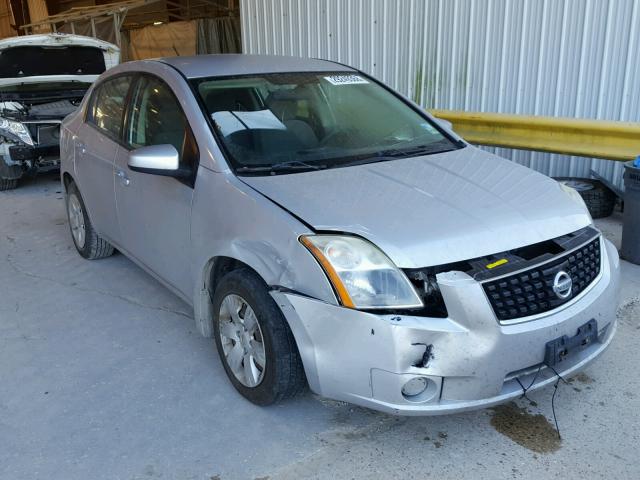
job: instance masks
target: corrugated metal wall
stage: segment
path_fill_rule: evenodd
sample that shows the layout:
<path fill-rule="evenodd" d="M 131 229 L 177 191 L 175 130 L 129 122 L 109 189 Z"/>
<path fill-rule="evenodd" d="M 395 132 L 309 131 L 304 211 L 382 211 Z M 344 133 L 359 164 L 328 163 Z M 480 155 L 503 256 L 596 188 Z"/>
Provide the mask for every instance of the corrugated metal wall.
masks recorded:
<path fill-rule="evenodd" d="M 632 121 L 640 121 L 640 0 L 241 0 L 243 47 L 245 53 L 279 54 L 316 57 L 339 61 L 359 68 L 383 81 L 427 108 L 435 108 Z M 622 165 L 616 162 L 505 149 L 488 149 L 552 176 L 589 176 L 590 167 L 621 185 Z"/>

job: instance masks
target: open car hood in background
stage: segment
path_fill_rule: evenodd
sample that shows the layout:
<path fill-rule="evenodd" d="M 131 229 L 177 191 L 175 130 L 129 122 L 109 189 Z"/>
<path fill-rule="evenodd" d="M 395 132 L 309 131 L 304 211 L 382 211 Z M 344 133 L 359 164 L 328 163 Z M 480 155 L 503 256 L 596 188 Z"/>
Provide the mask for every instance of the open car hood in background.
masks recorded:
<path fill-rule="evenodd" d="M 47 34 L 7 38 L 0 41 L 0 87 L 26 84 L 73 81 L 85 83 L 92 83 L 104 71 L 118 64 L 120 51 L 118 47 L 107 42 L 93 38 L 76 35 L 58 34 Z"/>

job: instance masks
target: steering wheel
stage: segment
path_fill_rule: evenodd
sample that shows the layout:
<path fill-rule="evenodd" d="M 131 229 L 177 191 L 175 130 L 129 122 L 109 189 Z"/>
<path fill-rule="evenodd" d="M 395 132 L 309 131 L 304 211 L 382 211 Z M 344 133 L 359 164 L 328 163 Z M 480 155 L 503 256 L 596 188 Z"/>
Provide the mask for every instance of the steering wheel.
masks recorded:
<path fill-rule="evenodd" d="M 325 147 L 334 140 L 347 139 L 351 136 L 349 130 L 335 129 L 323 137 L 319 144 L 320 147 Z M 340 143 L 340 141 L 337 142 Z"/>

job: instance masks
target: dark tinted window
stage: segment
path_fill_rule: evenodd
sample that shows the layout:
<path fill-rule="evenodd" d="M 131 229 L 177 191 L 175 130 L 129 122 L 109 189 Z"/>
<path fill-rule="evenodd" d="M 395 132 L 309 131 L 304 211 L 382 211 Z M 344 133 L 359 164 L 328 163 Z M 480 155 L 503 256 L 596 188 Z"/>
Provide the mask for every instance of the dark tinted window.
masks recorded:
<path fill-rule="evenodd" d="M 0 52 L 0 78 L 7 78 L 48 75 L 96 75 L 105 71 L 104 55 L 102 50 L 93 47 L 79 46 L 51 47 L 26 46 L 10 48 Z"/>
<path fill-rule="evenodd" d="M 183 165 L 194 166 L 196 147 L 194 138 L 184 113 L 170 87 L 160 80 L 154 77 L 144 76 L 137 85 L 132 96 L 131 118 L 126 138 L 129 145 L 133 148 L 137 148 L 145 146 L 169 144 L 174 146 L 180 155 L 180 160 Z"/>
<path fill-rule="evenodd" d="M 97 87 L 93 94 L 91 102 L 91 107 L 86 120 L 115 139 L 119 140 L 121 136 L 124 107 L 127 94 L 131 81 L 131 77 L 127 76 L 122 76 L 104 82 Z"/>

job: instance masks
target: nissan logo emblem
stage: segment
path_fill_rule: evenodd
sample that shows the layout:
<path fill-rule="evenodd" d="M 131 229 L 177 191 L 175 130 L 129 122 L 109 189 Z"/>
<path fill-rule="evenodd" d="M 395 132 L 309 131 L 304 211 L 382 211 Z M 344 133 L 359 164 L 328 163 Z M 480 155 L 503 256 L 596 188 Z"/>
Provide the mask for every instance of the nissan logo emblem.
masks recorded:
<path fill-rule="evenodd" d="M 553 283 L 553 290 L 557 297 L 561 299 L 566 299 L 571 296 L 572 292 L 572 279 L 569 274 L 564 271 L 559 271 L 555 276 Z"/>

